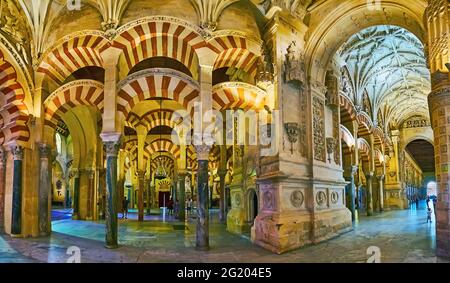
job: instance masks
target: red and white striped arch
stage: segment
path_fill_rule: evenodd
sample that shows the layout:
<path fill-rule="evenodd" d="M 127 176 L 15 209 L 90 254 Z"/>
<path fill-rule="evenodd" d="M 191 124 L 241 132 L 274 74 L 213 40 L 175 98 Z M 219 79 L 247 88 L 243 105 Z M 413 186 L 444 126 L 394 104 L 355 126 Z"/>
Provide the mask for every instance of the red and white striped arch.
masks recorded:
<path fill-rule="evenodd" d="M 198 83 L 182 73 L 174 70 L 166 69 L 148 69 L 143 71 L 135 73 L 119 84 L 119 89 L 117 110 L 125 117 L 127 117 L 135 105 L 144 100 L 152 98 L 159 97 L 171 99 L 181 104 L 186 110 L 191 111 L 193 110 L 194 102 L 199 100 L 199 87 Z"/>
<path fill-rule="evenodd" d="M 180 146 L 173 143 L 171 140 L 167 139 L 159 139 L 161 140 L 156 140 L 149 144 L 146 148 L 150 154 L 150 156 L 152 156 L 156 153 L 163 152 L 167 152 L 171 154 L 174 158 L 179 158 L 180 156 Z"/>
<path fill-rule="evenodd" d="M 140 125 L 144 126 L 148 131 L 158 126 L 167 126 L 173 129 L 176 125 L 175 121 L 172 121 L 173 110 L 167 109 L 158 109 L 156 110 L 152 110 L 140 116 L 132 112 L 129 114 L 125 125 L 130 127 L 135 128 Z"/>
<path fill-rule="evenodd" d="M 160 165 L 170 174 L 168 175 L 173 175 L 174 173 L 174 169 L 175 165 L 174 164 L 174 160 L 168 156 L 164 156 L 158 157 L 152 160 L 150 167 L 152 172 L 156 172 L 158 165 Z"/>
<path fill-rule="evenodd" d="M 256 110 L 263 109 L 267 93 L 256 86 L 241 82 L 224 82 L 226 83 L 221 83 L 214 86 L 212 91 L 213 93 L 213 108 L 217 110 L 232 109 L 236 109 L 240 108 L 245 110 L 249 110 L 251 109 Z"/>
<path fill-rule="evenodd" d="M 356 113 L 354 105 L 348 97 L 342 94 L 338 97 L 340 98 L 341 116 L 343 116 L 342 123 L 348 122 L 356 119 L 357 113 Z"/>
<path fill-rule="evenodd" d="M 158 16 L 154 17 L 148 17 L 131 22 L 121 27 L 118 31 L 118 35 L 111 45 L 123 51 L 119 59 L 121 66 L 126 66 L 121 71 L 121 78 L 124 78 L 135 65 L 148 58 L 162 56 L 174 59 L 185 65 L 190 71 L 195 78 L 198 73 L 198 58 L 195 49 L 204 47 L 206 44 L 198 27 L 192 25 L 179 19 L 168 17 Z"/>
<path fill-rule="evenodd" d="M 103 63 L 100 54 L 100 50 L 110 45 L 109 41 L 105 38 L 101 32 L 93 31 L 82 33 L 78 32 L 68 36 L 59 41 L 54 48 L 43 55 L 43 59 L 39 65 L 37 71 L 46 75 L 54 82 L 59 85 L 60 85 L 74 72 L 84 67 L 93 66 L 102 67 Z"/>
<path fill-rule="evenodd" d="M 256 73 L 257 61 L 261 53 L 261 43 L 250 39 L 244 34 L 234 31 L 221 31 L 214 33 L 214 37 L 208 41 L 208 47 L 217 54 L 218 54 L 214 64 L 214 69 L 217 69 L 225 67 L 233 67 L 241 69 L 252 75 L 254 77 Z"/>
<path fill-rule="evenodd" d="M 370 146 L 368 142 L 363 138 L 358 138 L 358 148 L 361 156 L 365 161 L 369 161 L 370 159 Z"/>
<path fill-rule="evenodd" d="M 373 128 L 373 124 L 368 114 L 364 112 L 359 112 L 356 117 L 359 125 L 358 134 L 359 135 L 363 136 L 372 133 Z"/>
<path fill-rule="evenodd" d="M 0 50 L 0 115 L 2 120 L 0 130 L 2 133 L 0 137 L 0 142 L 3 143 L 15 140 L 15 141 L 28 142 L 30 134 L 26 123 L 29 118 L 29 110 L 24 102 L 25 96 L 25 92 L 22 86 L 18 81 L 16 70 L 10 63 L 5 60 L 4 55 Z"/>
<path fill-rule="evenodd" d="M 355 140 L 352 134 L 344 125 L 340 125 L 340 134 L 341 138 L 345 143 L 349 149 L 353 148 L 355 145 Z"/>
<path fill-rule="evenodd" d="M 104 87 L 102 83 L 92 80 L 76 80 L 61 87 L 48 97 L 44 103 L 45 119 L 45 124 L 52 128 L 56 128 L 58 122 L 61 118 L 62 115 L 72 108 L 83 105 L 96 107 L 101 112 L 103 111 L 104 95 Z"/>

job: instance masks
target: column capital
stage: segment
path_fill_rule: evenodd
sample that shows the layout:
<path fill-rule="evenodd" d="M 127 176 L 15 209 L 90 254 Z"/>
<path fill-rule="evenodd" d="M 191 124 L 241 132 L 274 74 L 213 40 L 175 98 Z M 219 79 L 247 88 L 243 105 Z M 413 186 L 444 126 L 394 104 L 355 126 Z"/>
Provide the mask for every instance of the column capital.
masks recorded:
<path fill-rule="evenodd" d="M 43 143 L 38 143 L 39 153 L 40 154 L 40 158 L 50 158 L 52 154 L 51 150 L 51 146 L 49 144 Z"/>
<path fill-rule="evenodd" d="M 366 178 L 369 179 L 370 178 L 371 179 L 375 176 L 375 172 L 371 171 L 367 173 L 366 174 Z"/>
<path fill-rule="evenodd" d="M 200 160 L 209 160 L 209 155 L 211 148 L 211 146 L 204 144 L 202 145 L 195 145 L 195 149 L 197 154 L 197 159 Z"/>
<path fill-rule="evenodd" d="M 217 173 L 218 174 L 220 178 L 224 178 L 228 172 L 228 170 L 226 169 L 220 169 L 222 170 L 218 170 Z"/>
<path fill-rule="evenodd" d="M 7 153 L 7 152 L 1 145 L 0 148 L 0 165 L 4 165 L 6 161 Z"/>
<path fill-rule="evenodd" d="M 352 165 L 350 169 L 351 169 L 351 174 L 354 175 L 358 172 L 358 170 L 359 166 L 355 165 Z"/>
<path fill-rule="evenodd" d="M 69 177 L 70 179 L 75 178 L 79 178 L 80 170 L 77 168 L 73 169 L 71 169 L 69 173 Z"/>
<path fill-rule="evenodd" d="M 377 176 L 377 178 L 380 182 L 383 181 L 384 181 L 385 177 L 385 175 L 379 175 L 381 176 Z"/>
<path fill-rule="evenodd" d="M 118 141 L 104 141 L 103 143 L 105 148 L 106 156 L 107 157 L 117 157 L 119 152 L 120 144 L 120 142 Z"/>
<path fill-rule="evenodd" d="M 14 160 L 23 160 L 23 147 L 18 145 L 12 145 L 11 147 L 11 151 L 13 155 Z"/>

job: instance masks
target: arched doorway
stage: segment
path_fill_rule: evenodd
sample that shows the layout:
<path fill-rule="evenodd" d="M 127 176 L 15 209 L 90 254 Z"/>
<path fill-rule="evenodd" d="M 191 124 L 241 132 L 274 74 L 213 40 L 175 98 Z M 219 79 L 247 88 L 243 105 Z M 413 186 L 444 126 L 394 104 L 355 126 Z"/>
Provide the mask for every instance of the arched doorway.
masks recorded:
<path fill-rule="evenodd" d="M 250 190 L 249 188 L 247 195 L 248 211 L 247 216 L 247 220 L 249 223 L 253 223 L 254 220 L 258 214 L 259 205 L 258 204 L 258 194 L 256 193 L 256 189 L 252 188 Z"/>

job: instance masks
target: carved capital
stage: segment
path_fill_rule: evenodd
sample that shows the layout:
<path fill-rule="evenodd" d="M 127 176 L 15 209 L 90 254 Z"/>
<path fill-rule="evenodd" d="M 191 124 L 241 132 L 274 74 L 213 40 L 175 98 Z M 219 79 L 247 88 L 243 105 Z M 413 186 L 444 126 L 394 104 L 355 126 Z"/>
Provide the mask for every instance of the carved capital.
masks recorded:
<path fill-rule="evenodd" d="M 1 145 L 0 147 L 0 166 L 3 166 L 6 162 L 7 152 Z"/>
<path fill-rule="evenodd" d="M 106 157 L 117 157 L 119 150 L 120 146 L 120 142 L 116 141 L 108 141 L 104 142 L 105 151 L 106 153 Z"/>
<path fill-rule="evenodd" d="M 202 145 L 196 145 L 195 148 L 197 155 L 197 159 L 200 160 L 207 160 L 209 159 L 209 155 L 211 148 L 212 147 L 204 144 Z"/>
<path fill-rule="evenodd" d="M 40 158 L 44 158 L 47 159 L 51 157 L 52 157 L 52 153 L 50 145 L 43 143 L 39 143 L 38 146 L 39 150 Z"/>
<path fill-rule="evenodd" d="M 16 145 L 11 147 L 11 151 L 13 155 L 14 160 L 23 160 L 23 148 L 22 146 L 18 146 Z"/>
<path fill-rule="evenodd" d="M 70 179 L 75 178 L 79 178 L 80 172 L 81 171 L 77 168 L 75 169 L 71 169 L 69 173 L 69 177 Z"/>

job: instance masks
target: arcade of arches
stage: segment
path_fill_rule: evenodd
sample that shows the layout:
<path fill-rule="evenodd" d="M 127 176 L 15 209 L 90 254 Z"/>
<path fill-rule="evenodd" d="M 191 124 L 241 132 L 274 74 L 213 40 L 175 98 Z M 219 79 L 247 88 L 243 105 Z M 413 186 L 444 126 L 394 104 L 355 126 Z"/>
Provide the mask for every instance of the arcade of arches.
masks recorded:
<path fill-rule="evenodd" d="M 127 197 L 131 211 L 136 211 L 136 221 L 148 221 L 147 216 L 173 198 L 177 200 L 177 221 L 191 221 L 185 211 L 186 200 L 193 198 L 196 209 L 196 247 L 201 250 L 209 249 L 209 222 L 211 211 L 218 211 L 218 219 L 230 234 L 250 234 L 253 243 L 275 253 L 281 253 L 330 239 L 349 231 L 360 216 L 369 217 L 390 211 L 407 209 L 412 199 L 425 196 L 428 182 L 436 181 L 436 254 L 443 257 L 450 257 L 450 198 L 449 194 L 450 98 L 449 58 L 450 32 L 450 2 L 446 0 L 367 1 L 363 0 L 312 0 L 290 1 L 260 0 L 109 0 L 58 1 L 1 0 L 0 24 L 0 232 L 17 237 L 48 237 L 52 229 L 52 211 L 58 206 L 72 209 L 72 220 L 106 223 L 106 248 L 116 248 L 120 237 L 118 216 Z M 221 121 L 226 110 L 251 110 L 266 118 L 272 129 L 268 134 L 277 153 L 267 156 L 260 153 L 267 145 L 242 145 L 236 142 L 238 134 L 248 136 L 251 122 L 235 123 L 231 144 L 188 144 L 181 142 L 193 132 L 178 130 L 195 115 L 199 104 L 202 108 L 200 114 L 216 109 L 214 122 Z M 258 119 L 258 129 L 269 129 Z M 205 120 L 199 128 L 208 128 Z"/>

